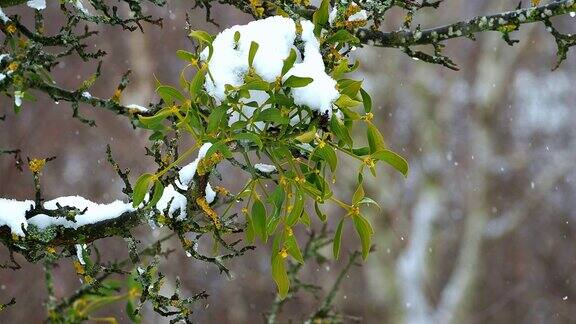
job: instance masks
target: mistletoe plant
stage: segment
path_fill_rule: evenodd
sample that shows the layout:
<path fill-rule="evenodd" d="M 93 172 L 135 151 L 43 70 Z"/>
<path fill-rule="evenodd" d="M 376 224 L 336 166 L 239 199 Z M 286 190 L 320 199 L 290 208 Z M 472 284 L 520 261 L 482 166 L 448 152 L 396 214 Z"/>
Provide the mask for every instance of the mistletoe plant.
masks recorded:
<path fill-rule="evenodd" d="M 133 196 L 134 207 L 144 203 L 153 210 L 164 194 L 164 188 L 170 181 L 166 174 L 204 143 L 210 143 L 197 162 L 196 174 L 198 186 L 192 190 L 201 193 L 207 191 L 208 179 L 216 171 L 219 164 L 226 160 L 248 173 L 249 179 L 238 193 L 230 194 L 221 211 L 215 211 L 209 204 L 213 199 L 210 194 L 198 195 L 193 204 L 207 216 L 207 225 L 219 236 L 228 233 L 226 220 L 235 205 L 241 204 L 245 220 L 245 238 L 251 243 L 258 239 L 263 245 L 272 240 L 272 275 L 282 297 L 289 292 L 289 282 L 285 267 L 285 258 L 290 257 L 299 262 L 305 262 L 295 234 L 300 226 L 311 226 L 308 206 L 314 206 L 315 213 L 323 223 L 329 217 L 322 211 L 323 205 L 331 203 L 343 209 L 346 214 L 339 220 L 333 239 L 333 255 L 338 258 L 345 223 L 352 223 L 362 243 L 362 256 L 367 258 L 374 232 L 363 210 L 370 205 L 378 206 L 374 200 L 365 196 L 362 184 L 365 171 L 376 177 L 376 164 L 382 161 L 407 176 L 408 164 L 402 157 L 386 147 L 383 137 L 373 123 L 372 102 L 370 96 L 362 87 L 362 82 L 346 77 L 358 68 L 360 62 L 350 63 L 347 54 L 360 41 L 353 35 L 354 29 L 364 24 L 366 20 L 358 20 L 351 24 L 341 24 L 341 28 L 327 28 L 329 23 L 328 1 L 324 1 L 314 16 L 314 24 L 308 21 L 294 22 L 288 18 L 274 17 L 252 23 L 262 25 L 280 21 L 282 26 L 295 26 L 295 44 L 281 61 L 280 73 L 273 78 L 260 76 L 257 67 L 272 63 L 256 60 L 271 60 L 268 55 L 258 55 L 263 45 L 251 40 L 253 30 L 237 27 L 232 38 L 225 41 L 233 48 L 229 49 L 216 39 L 232 33 L 230 29 L 215 37 L 203 31 L 194 30 L 189 35 L 198 44 L 193 52 L 178 50 L 177 55 L 188 64 L 181 73 L 179 88 L 158 83 L 157 91 L 165 104 L 156 114 L 139 118 L 138 126 L 154 131 L 149 140 L 155 141 L 164 138 L 171 132 L 182 132 L 192 137 L 196 144 L 158 172 L 141 175 L 135 186 Z M 323 61 L 318 62 L 335 82 L 337 96 L 324 111 L 297 102 L 306 101 L 305 94 L 297 91 L 315 84 L 314 78 L 294 74 L 295 65 L 304 64 L 313 54 L 309 43 L 317 40 Z M 243 57 L 246 67 L 237 85 L 225 84 L 222 96 L 214 95 L 221 77 L 221 68 L 213 62 L 219 51 L 242 52 L 242 46 L 248 49 Z M 341 153 L 358 161 L 358 182 L 353 196 L 345 198 L 334 196 L 332 189 L 338 164 L 338 157 Z M 365 134 L 364 140 L 354 142 L 351 135 L 353 128 L 361 129 Z M 358 6 L 352 4 L 342 17 L 344 21 L 361 10 Z M 166 222 L 166 214 L 156 213 L 156 222 Z M 334 89 L 324 89 L 321 83 L 314 90 L 329 92 Z M 313 33 L 314 41 L 306 37 L 307 29 Z M 187 77 L 191 69 L 196 70 L 192 78 Z M 261 69 L 263 74 L 270 74 L 266 67 Z M 228 193 L 227 189 L 219 188 L 220 193 Z M 254 163 L 256 159 L 270 164 Z M 150 190 L 149 199 L 145 199 L 146 193 Z"/>

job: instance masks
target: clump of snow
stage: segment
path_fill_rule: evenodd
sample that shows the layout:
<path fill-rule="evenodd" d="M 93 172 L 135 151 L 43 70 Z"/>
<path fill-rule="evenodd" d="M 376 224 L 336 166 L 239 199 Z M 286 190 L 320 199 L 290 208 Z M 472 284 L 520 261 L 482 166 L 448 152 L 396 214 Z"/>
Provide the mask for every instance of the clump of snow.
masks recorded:
<path fill-rule="evenodd" d="M 10 19 L 8 17 L 3 11 L 1 7 L 0 8 L 0 19 L 3 23 L 7 23 Z"/>
<path fill-rule="evenodd" d="M 200 148 L 198 152 L 198 157 L 194 161 L 187 165 L 182 168 L 179 173 L 179 177 L 180 183 L 184 185 L 188 185 L 192 180 L 196 172 L 197 166 L 200 160 L 205 157 L 207 152 L 211 147 L 213 143 L 204 143 Z"/>
<path fill-rule="evenodd" d="M 182 219 L 186 217 L 186 208 L 187 198 L 176 190 L 173 185 L 168 185 L 165 189 L 162 196 L 156 205 L 157 209 L 162 212 L 170 205 L 168 212 L 172 216 L 178 209 L 180 212 L 178 218 Z M 209 143 L 205 143 L 200 147 L 197 158 L 189 164 L 183 167 L 179 172 L 179 177 L 177 184 L 182 190 L 187 190 L 190 183 L 196 173 L 197 167 L 200 160 L 205 157 L 207 152 L 213 144 Z M 205 198 L 208 203 L 212 203 L 216 197 L 216 193 L 212 188 L 210 184 L 207 184 L 205 192 Z"/>
<path fill-rule="evenodd" d="M 11 55 L 7 54 L 0 54 L 0 63 L 6 58 L 7 58 Z M 0 10 L 1 12 L 1 8 Z"/>
<path fill-rule="evenodd" d="M 248 61 L 250 46 L 253 41 L 260 45 L 255 56 L 253 66 L 255 70 L 266 82 L 273 82 L 281 73 L 283 61 L 289 54 L 296 36 L 296 27 L 293 20 L 279 16 L 275 16 L 261 20 L 253 21 L 245 25 L 236 25 L 225 30 L 218 34 L 212 44 L 214 50 L 209 62 L 210 77 L 206 78 L 205 87 L 209 94 L 219 101 L 225 100 L 225 85 L 239 86 L 243 84 L 245 75 L 249 70 Z M 207 48 L 201 55 L 202 60 L 207 60 L 209 53 Z M 235 43 L 234 36 L 238 32 L 241 38 Z"/>
<path fill-rule="evenodd" d="M 86 244 L 76 244 L 75 247 L 76 251 L 76 255 L 78 260 L 80 264 L 85 265 L 86 263 L 84 259 L 84 255 L 83 254 L 84 250 L 86 250 L 87 246 Z"/>
<path fill-rule="evenodd" d="M 20 236 L 24 236 L 24 233 L 22 229 L 22 225 L 26 229 L 28 225 L 25 216 L 25 212 L 30 209 L 34 207 L 34 202 L 30 200 L 22 201 L 16 201 L 16 200 L 0 198 L 0 226 L 6 225 L 10 228 L 12 233 Z"/>
<path fill-rule="evenodd" d="M 81 95 L 83 95 L 81 96 L 87 99 L 91 99 L 92 97 L 92 95 L 87 91 L 83 91 Z"/>
<path fill-rule="evenodd" d="M 38 10 L 42 10 L 46 8 L 46 1 L 44 0 L 29 0 L 27 3 L 28 6 L 34 9 Z"/>
<path fill-rule="evenodd" d="M 136 104 L 131 104 L 126 106 L 127 108 L 136 110 L 142 112 L 147 112 L 148 110 L 147 108 Z"/>
<path fill-rule="evenodd" d="M 305 105 L 323 114 L 327 114 L 331 116 L 332 108 L 332 103 L 339 97 L 339 93 L 336 89 L 336 81 L 326 74 L 322 56 L 320 52 L 320 45 L 313 32 L 314 26 L 312 22 L 308 21 L 302 21 L 302 39 L 305 43 L 304 58 L 301 63 L 296 63 L 283 78 L 286 79 L 292 75 L 303 77 L 310 77 L 314 81 L 304 87 L 296 88 L 292 89 L 292 93 L 295 103 L 299 105 Z"/>
<path fill-rule="evenodd" d="M 361 10 L 356 13 L 348 17 L 347 21 L 364 21 L 368 19 L 368 16 L 366 11 L 365 10 Z"/>
<path fill-rule="evenodd" d="M 22 104 L 23 93 L 24 92 L 16 90 L 18 91 L 14 91 L 14 103 L 16 107 L 20 107 Z"/>
<path fill-rule="evenodd" d="M 330 12 L 328 21 L 331 27 L 333 24 L 333 23 L 337 17 L 337 14 L 338 12 L 336 7 L 334 7 Z"/>
<path fill-rule="evenodd" d="M 273 165 L 266 164 L 260 163 L 256 163 L 258 164 L 254 164 L 254 168 L 259 171 L 265 173 L 271 173 L 276 171 L 276 167 Z"/>
<path fill-rule="evenodd" d="M 119 217 L 123 213 L 135 210 L 130 203 L 125 203 L 118 200 L 108 204 L 99 204 L 91 201 L 79 196 L 64 196 L 48 201 L 44 205 L 45 208 L 50 210 L 59 208 L 56 205 L 74 207 L 82 211 L 87 210 L 82 214 L 76 215 L 75 222 L 62 217 L 57 218 L 42 214 L 34 216 L 28 220 L 28 224 L 33 224 L 43 229 L 53 225 L 60 225 L 69 228 L 77 229 L 80 227 Z"/>
<path fill-rule="evenodd" d="M 57 204 L 63 206 L 74 207 L 82 211 L 86 209 L 85 213 L 76 216 L 76 222 L 70 221 L 63 217 L 53 217 L 42 214 L 37 215 L 27 220 L 25 216 L 26 211 L 31 210 L 35 205 L 34 201 L 28 200 L 22 201 L 0 198 L 0 226 L 6 225 L 10 228 L 12 233 L 21 236 L 25 236 L 22 228 L 27 229 L 30 224 L 37 225 L 41 230 L 53 225 L 61 225 L 68 228 L 72 228 L 76 229 L 83 226 L 118 217 L 124 213 L 134 210 L 129 203 L 125 203 L 120 201 L 115 201 L 109 204 L 98 204 L 78 196 L 59 197 L 44 204 L 45 208 L 50 210 L 57 209 Z"/>
<path fill-rule="evenodd" d="M 88 10 L 85 8 L 82 2 L 82 0 L 75 0 L 74 2 L 74 6 L 83 13 L 87 15 L 89 14 Z"/>
<path fill-rule="evenodd" d="M 205 81 L 205 88 L 208 93 L 219 102 L 225 100 L 225 85 L 240 86 L 244 83 L 244 78 L 249 69 L 248 59 L 251 43 L 256 42 L 259 46 L 254 58 L 253 67 L 255 72 L 267 82 L 272 82 L 281 76 L 284 61 L 288 56 L 291 49 L 295 49 L 299 55 L 297 62 L 289 72 L 284 76 L 284 80 L 293 75 L 312 78 L 313 82 L 304 87 L 291 89 L 296 104 L 305 105 L 318 112 L 331 114 L 332 103 L 338 98 L 339 94 L 336 88 L 336 81 L 325 73 L 325 68 L 320 51 L 319 43 L 313 33 L 313 24 L 309 21 L 301 21 L 303 31 L 301 37 L 304 43 L 304 53 L 299 53 L 294 43 L 297 38 L 296 23 L 291 19 L 279 16 L 274 16 L 265 19 L 251 22 L 245 25 L 237 25 L 227 29 L 218 34 L 212 43 L 213 49 L 213 54 L 208 63 L 210 72 Z M 252 100 L 263 102 L 267 99 L 262 92 L 251 91 Z M 201 59 L 208 60 L 209 50 L 205 49 L 201 55 Z M 240 35 L 239 41 L 235 41 L 234 36 L 237 31 Z M 245 115 L 251 116 L 251 111 L 246 107 Z"/>
<path fill-rule="evenodd" d="M 79 196 L 64 196 L 43 203 L 45 209 L 52 210 L 58 209 L 58 204 L 62 207 L 74 207 L 84 213 L 75 216 L 75 221 L 69 220 L 64 217 L 54 217 L 42 214 L 37 215 L 27 220 L 25 216 L 26 211 L 33 209 L 36 204 L 31 200 L 19 201 L 11 199 L 0 198 L 0 227 L 5 225 L 9 227 L 12 233 L 21 236 L 25 235 L 22 228 L 27 229 L 29 224 L 35 225 L 42 230 L 52 225 L 76 229 L 80 227 L 116 218 L 127 212 L 135 211 L 131 203 L 127 203 L 117 200 L 108 204 L 99 204 Z M 170 205 L 169 214 L 173 215 L 179 208 L 180 212 L 179 219 L 186 217 L 187 198 L 176 190 L 173 185 L 169 185 L 165 189 L 161 198 L 155 207 L 162 212 Z M 195 174 L 199 161 L 205 157 L 212 144 L 206 142 L 199 150 L 198 157 L 192 162 L 181 169 L 177 184 L 183 191 L 187 189 Z M 212 203 L 216 197 L 216 193 L 208 183 L 205 192 L 205 198 L 208 203 Z"/>
<path fill-rule="evenodd" d="M 6 76 L 5 74 L 1 73 L 0 74 L 0 82 L 4 80 Z"/>

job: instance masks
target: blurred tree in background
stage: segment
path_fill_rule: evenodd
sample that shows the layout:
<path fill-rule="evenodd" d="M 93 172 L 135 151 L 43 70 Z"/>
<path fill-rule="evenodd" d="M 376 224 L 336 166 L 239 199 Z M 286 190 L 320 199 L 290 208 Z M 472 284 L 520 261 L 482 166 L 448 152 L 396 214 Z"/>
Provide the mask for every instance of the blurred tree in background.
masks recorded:
<path fill-rule="evenodd" d="M 570 61 L 553 73 L 544 71 L 558 68 L 576 39 L 568 32 L 576 7 L 573 0 L 512 4 L 507 2 L 343 1 L 317 3 L 272 1 L 197 1 L 193 4 L 167 1 L 0 1 L 0 27 L 4 42 L 0 50 L 1 164 L 0 238 L 5 247 L 0 275 L 0 317 L 10 321 L 174 321 L 275 322 L 296 321 L 448 323 L 453 322 L 575 322 L 573 274 L 576 257 L 573 247 L 573 121 Z M 226 98 L 218 102 L 204 85 L 211 78 L 208 51 L 218 50 L 213 36 L 226 27 L 278 15 L 297 23 L 294 58 L 286 57 L 278 80 L 264 80 L 258 73 L 258 51 L 265 51 L 265 44 L 247 44 L 250 64 L 242 84 L 226 87 Z M 285 73 L 307 57 L 306 19 L 312 21 L 325 69 L 337 83 L 338 95 L 329 114 L 299 102 L 298 90 L 314 85 L 314 80 Z M 227 114 L 237 106 L 241 115 L 256 91 L 267 93 L 267 101 L 254 104 L 254 113 L 234 123 Z M 412 163 L 407 180 L 375 165 L 379 160 L 406 174 L 405 160 L 388 148 L 397 150 Z M 124 194 L 130 202 L 96 206 L 90 201 L 110 201 Z M 475 18 L 440 27 L 437 22 L 481 14 Z M 362 268 L 352 269 L 371 248 L 374 252 Z M 45 304 L 48 312 L 24 310 L 24 306 Z M 362 252 L 353 252 L 355 230 Z M 192 164 L 184 164 L 192 153 L 199 156 Z M 213 143 L 201 153 L 197 151 L 201 143 Z M 407 55 L 374 47 L 396 48 Z M 549 63 L 555 47 L 558 62 Z M 480 34 L 492 30 L 502 37 Z M 61 199 L 72 194 L 87 198 Z M 240 45 L 242 32 L 233 37 Z M 377 203 L 380 209 L 364 208 Z"/>

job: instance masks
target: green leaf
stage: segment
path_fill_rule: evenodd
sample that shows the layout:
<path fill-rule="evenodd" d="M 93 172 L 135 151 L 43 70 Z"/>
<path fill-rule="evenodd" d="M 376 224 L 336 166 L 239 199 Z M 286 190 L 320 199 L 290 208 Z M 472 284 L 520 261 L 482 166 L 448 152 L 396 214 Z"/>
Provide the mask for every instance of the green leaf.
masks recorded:
<path fill-rule="evenodd" d="M 330 129 L 333 134 L 340 140 L 345 144 L 350 147 L 353 145 L 353 141 L 350 135 L 350 133 L 348 129 L 342 122 L 338 117 L 334 116 L 330 119 Z"/>
<path fill-rule="evenodd" d="M 281 74 L 283 76 L 292 68 L 296 60 L 297 56 L 296 51 L 293 49 L 291 49 L 289 54 L 287 58 L 284 61 Z"/>
<path fill-rule="evenodd" d="M 333 254 L 336 261 L 339 257 L 339 253 L 340 251 L 342 234 L 344 222 L 344 218 L 342 218 L 339 223 L 336 230 L 333 242 Z"/>
<path fill-rule="evenodd" d="M 372 100 L 369 94 L 365 90 L 361 88 L 360 91 L 363 103 L 364 109 L 366 113 L 370 112 L 372 109 Z"/>
<path fill-rule="evenodd" d="M 338 88 L 341 94 L 347 95 L 348 97 L 352 98 L 356 98 L 358 92 L 361 88 L 362 84 L 362 81 L 355 80 L 349 79 L 342 79 L 338 81 Z"/>
<path fill-rule="evenodd" d="M 268 109 L 261 111 L 256 118 L 255 121 L 263 121 L 272 122 L 278 124 L 287 124 L 289 123 L 289 119 L 281 114 L 280 110 L 279 110 L 275 108 L 268 108 Z"/>
<path fill-rule="evenodd" d="M 334 79 L 338 79 L 342 76 L 341 75 L 350 71 L 348 64 L 349 63 L 347 58 L 342 58 L 338 63 L 333 70 L 331 74 Z"/>
<path fill-rule="evenodd" d="M 232 138 L 235 140 L 240 141 L 246 141 L 251 142 L 255 144 L 261 149 L 263 148 L 263 143 L 259 136 L 253 133 L 237 133 L 239 134 L 235 134 Z"/>
<path fill-rule="evenodd" d="M 253 41 L 252 40 L 249 51 L 249 55 L 248 59 L 249 67 L 252 67 L 255 56 L 259 47 L 259 44 Z"/>
<path fill-rule="evenodd" d="M 301 143 L 308 143 L 315 139 L 316 135 L 316 128 L 314 125 L 311 129 L 295 137 L 295 139 L 299 141 Z"/>
<path fill-rule="evenodd" d="M 366 259 L 370 250 L 371 242 L 371 237 L 373 233 L 372 227 L 368 221 L 361 215 L 353 215 L 354 226 L 360 238 L 362 247 L 362 253 L 363 259 Z"/>
<path fill-rule="evenodd" d="M 329 15 L 329 11 L 330 1 L 328 0 L 322 0 L 322 1 L 318 9 L 314 12 L 313 17 L 313 22 L 315 27 L 314 30 L 314 34 L 319 37 L 322 27 L 328 23 Z"/>
<path fill-rule="evenodd" d="M 206 44 L 211 44 L 213 41 L 213 36 L 206 32 L 201 30 L 192 30 L 189 35 L 190 36 Z"/>
<path fill-rule="evenodd" d="M 255 239 L 255 232 L 253 224 L 253 222 L 248 218 L 246 222 L 245 237 L 246 241 L 250 244 L 254 243 Z"/>
<path fill-rule="evenodd" d="M 295 196 L 294 203 L 292 209 L 288 215 L 286 219 L 286 225 L 291 226 L 295 225 L 299 219 L 303 211 L 304 203 L 304 199 L 303 195 L 299 192 L 297 192 Z"/>
<path fill-rule="evenodd" d="M 200 93 L 204 85 L 207 71 L 207 65 L 204 65 L 200 70 L 199 69 L 190 83 L 190 84 L 189 90 L 192 101 L 193 99 L 194 102 Z"/>
<path fill-rule="evenodd" d="M 372 199 L 368 197 L 363 197 L 358 203 L 358 205 L 364 205 L 362 204 L 369 205 L 374 205 L 380 209 L 381 209 L 380 205 L 375 201 Z"/>
<path fill-rule="evenodd" d="M 154 179 L 154 175 L 146 173 L 139 177 L 134 187 L 132 197 L 133 202 L 132 204 L 134 208 L 138 207 L 142 203 L 149 188 L 152 180 Z"/>
<path fill-rule="evenodd" d="M 354 205 L 358 203 L 364 198 L 365 194 L 362 184 L 360 182 L 353 196 L 352 200 L 352 204 Z"/>
<path fill-rule="evenodd" d="M 253 80 L 246 83 L 239 88 L 241 89 L 250 90 L 254 90 L 267 91 L 271 88 L 268 82 L 261 80 Z"/>
<path fill-rule="evenodd" d="M 152 197 L 148 203 L 148 206 L 155 206 L 157 203 L 161 198 L 164 191 L 164 187 L 160 180 L 155 180 L 154 182 L 154 186 L 153 193 Z"/>
<path fill-rule="evenodd" d="M 357 106 L 361 104 L 362 103 L 358 101 L 351 98 L 348 95 L 344 94 L 343 94 L 335 101 L 335 105 L 341 108 L 352 108 Z"/>
<path fill-rule="evenodd" d="M 282 255 L 277 253 L 272 256 L 271 269 L 272 267 L 272 276 L 277 286 L 278 290 L 279 297 L 284 300 L 289 291 L 290 284 L 289 280 L 284 264 L 284 259 Z"/>
<path fill-rule="evenodd" d="M 340 43 L 346 43 L 359 44 L 360 40 L 355 36 L 349 32 L 345 29 L 340 29 L 325 40 L 324 44 L 330 44 L 339 42 Z"/>
<path fill-rule="evenodd" d="M 205 44 L 208 46 L 209 50 L 208 61 L 209 61 L 212 55 L 213 51 L 213 45 L 212 47 L 213 38 L 211 35 L 204 31 L 200 30 L 194 30 L 190 32 L 189 36 L 192 37 L 201 43 Z"/>
<path fill-rule="evenodd" d="M 285 247 L 289 255 L 290 255 L 298 262 L 303 264 L 304 263 L 304 259 L 296 239 L 294 235 L 292 234 L 288 234 L 285 241 Z"/>
<path fill-rule="evenodd" d="M 374 153 L 381 150 L 386 150 L 384 139 L 379 130 L 371 123 L 367 123 L 367 136 L 370 149 L 370 153 Z"/>
<path fill-rule="evenodd" d="M 169 86 L 159 86 L 156 90 L 160 96 L 164 101 L 167 104 L 171 104 L 175 102 L 177 100 L 181 102 L 185 101 L 186 99 L 178 90 L 173 87 Z"/>
<path fill-rule="evenodd" d="M 311 221 L 310 217 L 306 211 L 307 210 L 304 210 L 300 218 L 300 222 L 308 227 L 310 227 L 311 223 Z"/>
<path fill-rule="evenodd" d="M 332 172 L 336 172 L 335 171 L 337 167 L 337 163 L 338 161 L 337 156 L 334 150 L 330 145 L 326 144 L 322 147 L 317 147 L 314 154 L 319 157 L 323 160 L 327 162 Z"/>
<path fill-rule="evenodd" d="M 166 108 L 157 112 L 155 115 L 151 116 L 143 116 L 139 115 L 138 118 L 141 123 L 145 126 L 149 128 L 157 125 L 160 123 L 169 116 L 172 115 L 172 110 L 167 108 Z"/>
<path fill-rule="evenodd" d="M 141 321 L 141 316 L 136 313 L 136 308 L 133 301 L 129 299 L 127 302 L 126 307 L 126 312 L 129 319 L 134 323 L 140 323 Z"/>
<path fill-rule="evenodd" d="M 262 202 L 257 198 L 252 205 L 252 220 L 254 228 L 255 234 L 258 235 L 262 242 L 267 242 L 267 235 L 266 214 L 266 210 Z"/>
<path fill-rule="evenodd" d="M 267 233 L 269 236 L 273 234 L 276 230 L 281 219 L 281 217 L 278 217 L 280 216 L 275 214 L 270 217 L 268 222 L 267 225 Z"/>
<path fill-rule="evenodd" d="M 241 35 L 239 31 L 236 31 L 234 34 L 234 42 L 237 43 L 239 42 Z"/>
<path fill-rule="evenodd" d="M 313 82 L 313 79 L 308 77 L 301 77 L 293 75 L 292 75 L 286 79 L 283 84 L 283 87 L 287 87 L 294 88 L 303 87 Z"/>
<path fill-rule="evenodd" d="M 352 153 L 357 156 L 363 156 L 370 155 L 370 147 L 366 146 L 364 147 L 354 148 L 352 149 Z"/>
<path fill-rule="evenodd" d="M 189 62 L 191 62 L 197 60 L 197 58 L 195 54 L 187 51 L 181 50 L 177 50 L 176 53 L 177 57 L 184 61 Z"/>
<path fill-rule="evenodd" d="M 209 133 L 210 133 L 214 131 L 218 128 L 222 121 L 226 113 L 229 108 L 225 105 L 221 105 L 213 109 L 208 118 L 207 130 L 205 130 Z"/>
<path fill-rule="evenodd" d="M 218 152 L 223 153 L 224 157 L 228 158 L 232 156 L 232 154 L 228 147 L 228 146 L 224 140 L 220 140 L 212 145 L 208 150 L 206 154 L 206 156 L 210 156 L 215 153 Z"/>
<path fill-rule="evenodd" d="M 315 202 L 315 211 L 318 217 L 322 222 L 326 222 L 327 218 L 326 214 L 323 213 L 320 208 L 318 202 Z"/>
<path fill-rule="evenodd" d="M 409 167 L 408 163 L 403 157 L 396 153 L 392 151 L 387 149 L 382 149 L 384 150 L 379 150 L 371 155 L 372 158 L 378 160 L 383 161 L 389 164 L 406 177 L 408 175 Z"/>

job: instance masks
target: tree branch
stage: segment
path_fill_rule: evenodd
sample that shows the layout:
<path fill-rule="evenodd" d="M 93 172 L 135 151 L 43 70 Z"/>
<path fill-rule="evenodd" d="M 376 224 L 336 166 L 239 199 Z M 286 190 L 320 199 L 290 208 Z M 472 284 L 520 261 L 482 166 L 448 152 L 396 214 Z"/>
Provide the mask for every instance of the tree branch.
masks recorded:
<path fill-rule="evenodd" d="M 464 37 L 473 38 L 474 34 L 486 31 L 497 31 L 507 33 L 518 28 L 520 25 L 543 21 L 550 18 L 576 11 L 576 2 L 573 0 L 563 0 L 540 6 L 522 9 L 485 16 L 476 17 L 466 21 L 462 21 L 440 27 L 422 30 L 417 29 L 413 30 L 400 30 L 392 32 L 385 32 L 364 28 L 358 30 L 357 36 L 363 44 L 371 45 L 381 47 L 402 47 L 418 45 L 436 44 L 441 41 L 455 38 Z"/>

